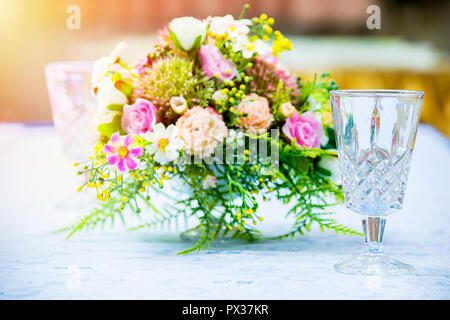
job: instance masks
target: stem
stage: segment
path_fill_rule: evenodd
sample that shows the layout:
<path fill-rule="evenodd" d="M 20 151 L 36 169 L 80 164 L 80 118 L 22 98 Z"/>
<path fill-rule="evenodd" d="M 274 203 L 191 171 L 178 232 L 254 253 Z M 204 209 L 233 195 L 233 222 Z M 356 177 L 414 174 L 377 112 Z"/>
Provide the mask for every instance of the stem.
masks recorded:
<path fill-rule="evenodd" d="M 363 229 L 365 237 L 366 249 L 364 255 L 384 255 L 384 251 L 382 245 L 382 241 L 385 227 L 386 219 L 383 217 L 363 217 L 362 220 Z"/>
<path fill-rule="evenodd" d="M 242 19 L 247 11 L 250 7 L 250 5 L 249 4 L 245 4 L 243 7 L 243 8 L 238 18 L 238 20 Z"/>

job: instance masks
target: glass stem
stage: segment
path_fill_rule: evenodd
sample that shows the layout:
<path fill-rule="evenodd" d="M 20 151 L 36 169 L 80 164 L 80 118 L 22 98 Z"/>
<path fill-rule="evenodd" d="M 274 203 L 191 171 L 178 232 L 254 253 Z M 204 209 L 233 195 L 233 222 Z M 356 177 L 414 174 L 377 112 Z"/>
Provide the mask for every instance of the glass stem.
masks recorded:
<path fill-rule="evenodd" d="M 365 237 L 366 248 L 364 254 L 365 255 L 384 255 L 384 251 L 382 245 L 382 241 L 385 227 L 386 219 L 383 217 L 363 217 L 362 220 L 363 229 Z"/>

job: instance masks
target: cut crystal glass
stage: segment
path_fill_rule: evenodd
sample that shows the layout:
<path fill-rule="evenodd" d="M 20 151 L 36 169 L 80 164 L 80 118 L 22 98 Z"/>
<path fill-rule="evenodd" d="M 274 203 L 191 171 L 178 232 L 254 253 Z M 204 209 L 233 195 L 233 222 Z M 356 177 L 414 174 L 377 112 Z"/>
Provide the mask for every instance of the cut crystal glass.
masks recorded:
<path fill-rule="evenodd" d="M 361 256 L 335 265 L 335 271 L 352 274 L 377 275 L 393 275 L 413 272 L 413 267 L 384 255 L 381 243 L 385 226 L 386 216 L 402 208 L 412 154 L 420 116 L 424 93 L 420 91 L 396 90 L 336 90 L 330 92 L 334 128 L 336 136 L 345 202 L 347 208 L 363 216 L 363 227 L 367 248 Z"/>
<path fill-rule="evenodd" d="M 65 62 L 54 62 L 47 65 L 45 71 L 48 90 L 52 111 L 53 120 L 62 146 L 66 156 L 73 161 L 81 161 L 91 155 L 91 151 L 98 136 L 96 133 L 96 98 L 91 92 L 91 73 L 95 62 L 87 61 L 67 61 Z"/>

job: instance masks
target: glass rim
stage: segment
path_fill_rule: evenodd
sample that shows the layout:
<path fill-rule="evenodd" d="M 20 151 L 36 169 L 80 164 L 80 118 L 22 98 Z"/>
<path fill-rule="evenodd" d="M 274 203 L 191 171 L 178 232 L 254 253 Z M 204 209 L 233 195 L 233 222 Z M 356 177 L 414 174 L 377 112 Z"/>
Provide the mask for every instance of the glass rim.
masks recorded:
<path fill-rule="evenodd" d="M 328 93 L 333 96 L 360 97 L 397 97 L 401 96 L 406 97 L 423 97 L 425 93 L 423 91 L 415 90 L 380 89 L 379 89 L 343 89 L 339 90 L 333 90 Z"/>
<path fill-rule="evenodd" d="M 73 60 L 71 61 L 56 61 L 46 64 L 45 68 L 46 72 L 48 70 L 53 70 L 58 69 L 66 71 L 80 71 L 82 72 L 91 71 L 93 68 L 95 61 L 89 60 Z"/>

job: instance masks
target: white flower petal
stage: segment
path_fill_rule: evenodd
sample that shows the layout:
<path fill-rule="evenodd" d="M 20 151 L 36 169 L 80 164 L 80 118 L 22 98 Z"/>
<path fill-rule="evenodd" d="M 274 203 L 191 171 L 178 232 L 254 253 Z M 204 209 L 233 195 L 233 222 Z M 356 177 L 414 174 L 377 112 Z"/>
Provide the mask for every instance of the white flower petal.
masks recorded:
<path fill-rule="evenodd" d="M 201 43 L 205 38 L 207 29 L 206 24 L 199 20 L 193 17 L 182 17 L 173 19 L 169 24 L 169 28 L 175 36 L 183 49 L 186 51 L 192 50 L 196 40 L 201 35 Z"/>
<path fill-rule="evenodd" d="M 113 63 L 118 59 L 119 59 L 122 52 L 129 47 L 127 43 L 124 41 L 120 41 L 116 46 L 111 52 L 109 56 L 111 64 L 112 63 Z"/>
<path fill-rule="evenodd" d="M 155 135 L 158 139 L 165 136 L 165 130 L 166 130 L 163 124 L 161 123 L 157 123 L 154 127 L 153 131 Z"/>
<path fill-rule="evenodd" d="M 147 152 L 150 154 L 154 154 L 158 149 L 157 144 L 155 143 L 153 143 L 149 145 L 146 148 Z"/>
<path fill-rule="evenodd" d="M 114 104 L 125 105 L 128 101 L 126 96 L 114 86 L 114 84 L 110 78 L 104 78 L 98 87 L 97 96 L 97 105 L 100 111 L 108 112 L 110 111 L 106 109 L 109 105 Z"/>
<path fill-rule="evenodd" d="M 159 163 L 162 164 L 164 164 L 168 162 L 168 160 L 166 156 L 162 151 L 158 150 L 155 154 L 154 156 L 154 160 Z"/>

